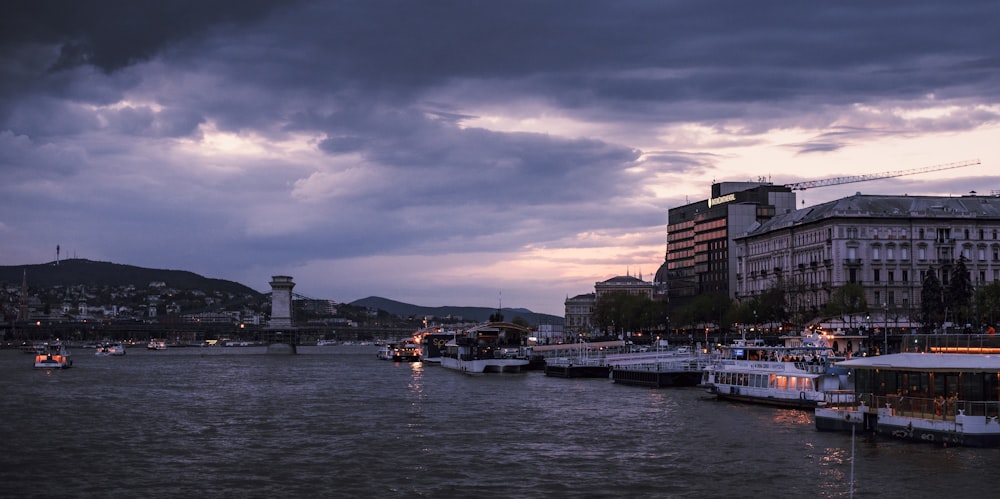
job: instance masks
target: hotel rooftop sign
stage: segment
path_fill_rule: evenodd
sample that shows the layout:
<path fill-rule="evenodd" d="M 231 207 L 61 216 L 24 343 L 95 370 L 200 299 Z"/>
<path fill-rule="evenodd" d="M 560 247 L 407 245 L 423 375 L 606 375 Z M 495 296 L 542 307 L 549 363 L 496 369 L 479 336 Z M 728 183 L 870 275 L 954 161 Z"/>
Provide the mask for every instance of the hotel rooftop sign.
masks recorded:
<path fill-rule="evenodd" d="M 710 207 L 730 202 L 736 200 L 736 196 L 734 192 L 726 195 L 708 199 L 708 206 Z"/>

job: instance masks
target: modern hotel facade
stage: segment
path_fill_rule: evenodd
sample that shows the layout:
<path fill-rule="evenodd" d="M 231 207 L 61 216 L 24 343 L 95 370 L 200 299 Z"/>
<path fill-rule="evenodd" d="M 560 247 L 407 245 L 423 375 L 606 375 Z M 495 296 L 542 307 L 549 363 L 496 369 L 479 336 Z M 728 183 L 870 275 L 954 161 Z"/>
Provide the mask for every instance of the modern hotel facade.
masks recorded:
<path fill-rule="evenodd" d="M 668 210 L 667 259 L 658 272 L 656 282 L 665 282 L 668 300 L 676 304 L 681 304 L 703 293 L 723 294 L 732 297 L 736 286 L 735 272 L 730 271 L 736 267 L 736 253 L 732 250 L 735 236 L 744 232 L 752 225 L 761 223 L 779 214 L 795 211 L 795 195 L 790 188 L 765 182 L 725 182 L 712 185 L 711 198 Z"/>

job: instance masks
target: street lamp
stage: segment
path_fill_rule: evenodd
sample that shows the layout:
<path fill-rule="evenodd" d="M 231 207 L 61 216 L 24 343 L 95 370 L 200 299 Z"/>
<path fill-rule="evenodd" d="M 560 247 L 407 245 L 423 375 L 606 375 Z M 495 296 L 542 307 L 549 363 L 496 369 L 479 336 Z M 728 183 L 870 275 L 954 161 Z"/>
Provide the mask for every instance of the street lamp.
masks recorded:
<path fill-rule="evenodd" d="M 885 326 L 883 331 L 884 335 L 884 349 L 885 353 L 888 353 L 887 337 L 888 325 L 888 304 L 884 302 L 883 304 L 884 320 L 884 326 Z"/>

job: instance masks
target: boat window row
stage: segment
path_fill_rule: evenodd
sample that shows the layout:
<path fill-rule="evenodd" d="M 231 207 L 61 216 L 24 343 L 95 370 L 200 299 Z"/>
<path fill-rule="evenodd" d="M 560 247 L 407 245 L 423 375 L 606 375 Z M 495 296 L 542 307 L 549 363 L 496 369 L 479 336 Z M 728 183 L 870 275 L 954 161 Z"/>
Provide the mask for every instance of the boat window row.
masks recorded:
<path fill-rule="evenodd" d="M 717 373 L 717 384 L 749 387 L 758 388 L 768 388 L 781 390 L 798 391 L 812 391 L 812 383 L 810 378 L 795 376 L 790 376 L 771 374 L 737 373 L 730 372 Z"/>

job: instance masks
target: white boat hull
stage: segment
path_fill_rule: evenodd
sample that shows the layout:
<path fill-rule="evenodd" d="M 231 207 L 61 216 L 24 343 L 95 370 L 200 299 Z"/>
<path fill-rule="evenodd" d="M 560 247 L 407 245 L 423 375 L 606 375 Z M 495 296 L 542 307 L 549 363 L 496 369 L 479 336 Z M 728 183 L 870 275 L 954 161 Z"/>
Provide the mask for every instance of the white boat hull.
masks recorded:
<path fill-rule="evenodd" d="M 974 447 L 1000 448 L 1000 422 L 997 417 L 975 416 L 960 414 L 948 418 L 932 419 L 899 414 L 890 408 L 880 408 L 874 412 L 865 406 L 842 408 L 817 408 L 815 412 L 815 425 L 818 430 L 831 431 L 840 431 L 849 430 L 853 425 L 857 430 L 872 432 L 879 435 L 910 441 Z"/>
<path fill-rule="evenodd" d="M 505 358 L 491 359 L 463 360 L 445 356 L 441 358 L 441 366 L 450 369 L 472 374 L 497 373 L 517 373 L 527 368 L 529 361 L 526 359 L 503 359 Z"/>

